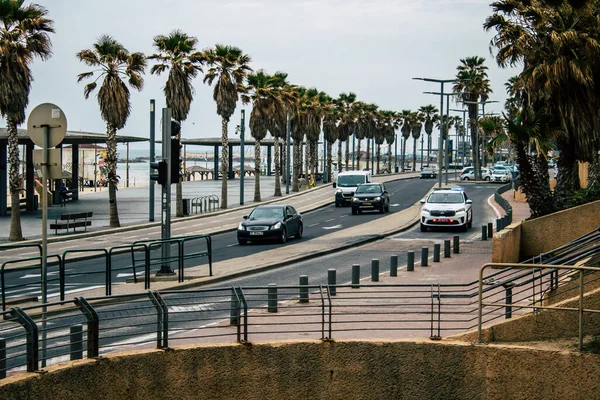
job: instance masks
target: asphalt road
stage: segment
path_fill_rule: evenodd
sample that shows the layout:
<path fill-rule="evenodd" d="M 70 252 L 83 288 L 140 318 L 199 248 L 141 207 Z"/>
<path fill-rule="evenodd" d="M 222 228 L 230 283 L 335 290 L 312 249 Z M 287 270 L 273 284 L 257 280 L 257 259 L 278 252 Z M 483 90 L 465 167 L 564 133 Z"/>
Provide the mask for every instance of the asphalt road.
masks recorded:
<path fill-rule="evenodd" d="M 388 214 L 380 214 L 376 212 L 365 212 L 360 215 L 352 215 L 350 207 L 335 208 L 332 195 L 332 205 L 307 213 L 303 214 L 304 234 L 302 241 L 314 239 L 332 232 L 376 220 Z M 76 260 L 71 256 L 65 263 L 65 289 L 67 297 L 84 290 L 103 287 L 106 280 L 106 262 L 102 252 L 92 251 L 89 256 L 98 255 L 96 259 Z M 275 248 L 281 248 L 284 252 L 286 247 L 295 245 L 299 241 L 293 238 L 285 244 L 271 243 L 260 243 L 241 246 L 237 243 L 236 231 L 212 236 L 213 262 L 252 255 Z M 408 179 L 389 182 L 385 185 L 390 195 L 390 213 L 400 212 L 417 202 L 427 193 L 433 184 L 433 180 Z M 5 277 L 6 299 L 27 296 L 41 296 L 39 268 L 35 267 L 28 273 L 7 271 Z M 111 257 L 112 281 L 114 285 L 123 284 L 135 275 L 139 278 L 144 278 L 143 255 L 140 251 L 133 254 L 117 254 Z M 48 298 L 50 302 L 58 299 L 60 287 L 58 265 L 49 260 L 48 273 Z M 199 239 L 186 245 L 185 254 L 200 252 L 206 249 L 205 239 Z M 161 250 L 155 249 L 151 253 L 153 273 L 161 267 Z M 185 261 L 186 267 L 207 263 L 206 258 L 192 258 Z M 173 255 L 178 252 L 174 245 L 171 250 Z M 176 262 L 172 262 L 170 268 L 177 269 Z"/>

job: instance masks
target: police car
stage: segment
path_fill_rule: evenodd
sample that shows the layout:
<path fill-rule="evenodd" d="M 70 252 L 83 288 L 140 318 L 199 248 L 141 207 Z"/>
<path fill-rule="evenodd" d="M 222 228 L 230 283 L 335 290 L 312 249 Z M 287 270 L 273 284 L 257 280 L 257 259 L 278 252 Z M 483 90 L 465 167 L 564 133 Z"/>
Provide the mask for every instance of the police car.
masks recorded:
<path fill-rule="evenodd" d="M 472 202 L 462 188 L 440 188 L 435 190 L 425 199 L 421 200 L 422 204 L 420 226 L 422 232 L 428 231 L 430 227 L 456 227 L 466 231 L 472 227 L 473 217 Z"/>

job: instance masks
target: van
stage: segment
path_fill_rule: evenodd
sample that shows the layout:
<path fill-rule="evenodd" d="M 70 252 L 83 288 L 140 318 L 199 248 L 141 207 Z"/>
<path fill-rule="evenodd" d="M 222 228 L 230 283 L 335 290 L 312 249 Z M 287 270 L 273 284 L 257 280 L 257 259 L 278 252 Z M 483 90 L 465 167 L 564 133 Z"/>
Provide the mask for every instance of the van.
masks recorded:
<path fill-rule="evenodd" d="M 332 186 L 336 188 L 335 195 L 335 206 L 338 207 L 351 204 L 351 202 L 358 185 L 366 183 L 371 183 L 371 175 L 370 171 L 347 171 L 338 173 Z"/>

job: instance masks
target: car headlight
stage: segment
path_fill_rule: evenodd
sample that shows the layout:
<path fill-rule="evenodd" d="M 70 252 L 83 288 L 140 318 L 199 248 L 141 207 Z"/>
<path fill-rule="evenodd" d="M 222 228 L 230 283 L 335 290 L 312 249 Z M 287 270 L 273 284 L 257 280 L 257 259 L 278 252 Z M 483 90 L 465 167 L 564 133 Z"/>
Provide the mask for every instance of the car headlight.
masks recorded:
<path fill-rule="evenodd" d="M 430 213 L 430 210 L 426 208 L 423 208 L 422 211 L 428 213 Z"/>
<path fill-rule="evenodd" d="M 464 212 L 467 210 L 465 208 L 461 208 L 459 210 L 458 208 L 455 212 L 457 213 Z"/>
<path fill-rule="evenodd" d="M 374 201 L 376 201 L 376 202 L 381 200 L 381 197 L 377 196 L 379 197 L 375 197 Z"/>
<path fill-rule="evenodd" d="M 245 229 L 246 231 L 245 226 L 243 226 L 243 223 L 240 223 L 238 227 L 238 231 L 239 230 L 245 231 Z"/>
<path fill-rule="evenodd" d="M 359 202 L 359 199 L 357 198 L 353 198 L 352 201 L 355 202 Z"/>
<path fill-rule="evenodd" d="M 269 228 L 272 230 L 280 229 L 282 225 L 282 224 L 283 223 L 279 222 Z"/>
<path fill-rule="evenodd" d="M 337 191 L 336 189 L 336 194 L 341 194 L 344 192 L 340 189 L 338 189 Z"/>

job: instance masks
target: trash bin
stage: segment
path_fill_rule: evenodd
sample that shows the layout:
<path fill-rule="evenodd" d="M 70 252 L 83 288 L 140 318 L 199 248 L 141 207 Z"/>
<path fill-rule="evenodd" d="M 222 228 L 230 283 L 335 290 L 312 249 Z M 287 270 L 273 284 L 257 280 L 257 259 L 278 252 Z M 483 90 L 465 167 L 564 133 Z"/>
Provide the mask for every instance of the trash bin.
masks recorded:
<path fill-rule="evenodd" d="M 190 215 L 191 211 L 191 199 L 185 199 L 184 197 L 183 202 L 183 214 L 187 216 Z"/>

